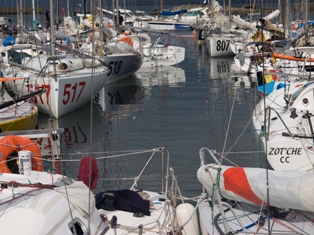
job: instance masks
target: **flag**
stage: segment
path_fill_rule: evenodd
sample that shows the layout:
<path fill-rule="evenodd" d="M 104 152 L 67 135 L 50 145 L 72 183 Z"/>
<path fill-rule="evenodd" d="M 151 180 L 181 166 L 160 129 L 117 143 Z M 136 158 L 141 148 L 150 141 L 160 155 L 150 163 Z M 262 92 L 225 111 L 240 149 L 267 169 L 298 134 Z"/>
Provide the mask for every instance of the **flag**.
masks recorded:
<path fill-rule="evenodd" d="M 275 82 L 277 81 L 278 77 L 275 75 L 268 74 L 264 74 L 262 71 L 258 71 L 257 74 L 257 80 L 258 90 L 268 95 L 269 94 L 275 89 Z M 274 71 L 269 71 L 272 72 Z"/>

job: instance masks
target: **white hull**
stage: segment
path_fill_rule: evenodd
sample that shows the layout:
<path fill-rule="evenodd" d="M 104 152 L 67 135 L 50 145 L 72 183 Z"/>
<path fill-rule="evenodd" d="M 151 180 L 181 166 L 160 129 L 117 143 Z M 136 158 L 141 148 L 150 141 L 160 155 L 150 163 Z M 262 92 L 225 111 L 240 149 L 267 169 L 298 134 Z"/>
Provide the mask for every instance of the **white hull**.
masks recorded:
<path fill-rule="evenodd" d="M 148 25 L 149 29 L 156 30 L 175 30 L 175 24 L 173 22 L 169 22 L 155 21 L 150 21 L 152 22 L 148 22 Z"/>
<path fill-rule="evenodd" d="M 134 27 L 147 28 L 151 30 L 163 31 L 166 30 L 170 31 L 177 30 L 192 30 L 192 26 L 190 24 L 186 23 L 182 23 L 175 21 L 174 22 L 170 21 L 135 21 L 133 24 Z"/>
<path fill-rule="evenodd" d="M 144 54 L 143 62 L 142 67 L 155 67 L 170 66 L 178 64 L 182 62 L 185 58 L 185 48 L 181 47 L 171 46 L 165 46 L 161 45 L 163 46 L 157 46 L 149 48 L 149 54 Z"/>
<path fill-rule="evenodd" d="M 305 81 L 295 82 L 290 83 L 288 95 L 285 95 L 285 88 L 274 91 L 259 102 L 253 112 L 253 122 L 257 140 L 261 143 L 261 148 L 267 152 L 267 159 L 274 170 L 293 170 L 304 171 L 313 170 L 314 155 L 313 146 L 314 143 L 312 137 L 311 128 L 309 122 L 313 123 L 313 116 L 309 119 L 306 118 L 306 112 L 313 113 L 313 84 L 307 86 Z M 271 107 L 272 110 L 268 110 L 269 118 L 267 113 L 266 129 L 264 127 L 264 115 L 265 111 L 264 107 Z M 268 133 L 267 148 L 265 148 L 266 142 L 264 135 L 266 131 Z M 297 90 L 303 87 L 307 87 L 302 92 L 298 93 Z M 288 101 L 288 105 L 284 99 L 284 95 Z M 289 98 L 292 93 L 293 100 Z M 291 112 L 294 108 L 296 113 Z"/>
<path fill-rule="evenodd" d="M 200 203 L 198 208 L 199 212 L 199 218 L 202 234 L 218 235 L 222 234 L 221 231 L 225 234 L 229 232 L 237 234 L 292 234 L 296 235 L 301 234 L 311 234 L 314 229 L 314 226 L 311 220 L 314 216 L 306 212 L 292 210 L 286 213 L 286 217 L 283 219 L 278 219 L 274 217 L 269 220 L 266 216 L 263 215 L 268 208 L 263 207 L 263 208 L 256 206 L 241 204 L 237 205 L 230 201 L 222 202 L 221 206 L 215 203 L 213 204 L 213 208 L 209 206 L 210 199 L 206 199 Z M 262 215 L 264 224 L 259 226 L 259 221 Z M 227 228 L 225 228 L 223 223 L 224 219 L 227 223 Z M 270 226 L 271 230 L 267 233 Z M 221 213 L 226 210 L 223 215 Z M 217 219 L 216 222 L 213 218 Z"/>
<path fill-rule="evenodd" d="M 219 36 L 213 35 L 209 35 L 211 36 L 206 37 L 205 42 L 206 40 L 206 45 L 209 53 L 211 57 L 218 57 L 231 56 L 235 55 L 230 46 L 231 39 L 220 35 Z"/>
<path fill-rule="evenodd" d="M 1 192 L 1 203 L 0 207 L 1 215 L 0 225 L 3 234 L 27 234 L 31 235 L 48 234 L 72 234 L 71 229 L 72 222 L 71 217 L 73 216 L 76 226 L 87 232 L 88 225 L 92 234 L 99 234 L 106 228 L 107 224 L 102 222 L 99 212 L 95 208 L 95 204 L 94 197 L 86 185 L 82 182 L 74 182 L 69 180 L 67 185 L 62 181 L 64 176 L 50 173 L 32 171 L 29 176 L 5 173 L 1 174 L 0 179 L 2 183 L 7 184 L 13 180 L 17 185 L 22 183 L 23 187 L 15 187 L 9 186 Z M 90 218 L 88 219 L 88 198 L 91 197 L 90 206 Z M 53 185 L 59 185 L 55 187 L 48 187 Z M 16 226 L 16 220 L 20 223 Z"/>
<path fill-rule="evenodd" d="M 126 36 L 119 37 L 119 41 L 123 41 L 141 54 L 143 55 L 143 62 L 141 67 L 154 67 L 169 66 L 178 64 L 182 62 L 185 58 L 185 48 L 183 47 L 172 46 L 163 44 L 164 38 L 159 37 L 156 43 L 151 43 L 151 38 L 148 34 L 144 33 L 137 34 L 133 34 Z"/>
<path fill-rule="evenodd" d="M 217 165 L 219 162 L 214 154 L 215 152 L 203 147 L 200 151 L 201 165 L 197 172 L 197 178 L 203 186 L 203 192 L 207 194 L 207 198 L 202 201 L 198 207 L 202 234 L 209 234 L 213 235 L 218 234 L 311 234 L 314 228 L 313 217 L 314 219 L 314 204 L 310 196 L 313 191 L 313 186 L 314 176 L 313 172 L 289 171 L 275 171 L 257 168 Z M 207 150 L 217 164 L 206 164 L 204 158 Z"/>
<path fill-rule="evenodd" d="M 12 89 L 16 90 L 22 94 L 27 94 L 35 91 L 42 87 L 46 89 L 45 93 L 35 98 L 35 102 L 40 112 L 50 115 L 58 118 L 79 108 L 86 104 L 93 96 L 97 94 L 106 81 L 106 75 L 108 71 L 105 67 L 101 66 L 94 69 L 90 68 L 84 68 L 66 72 L 58 73 L 56 79 L 52 76 L 53 71 L 50 65 L 48 72 L 52 75 L 45 75 L 38 76 L 38 74 L 31 70 L 18 70 L 14 76 L 21 77 L 26 77 L 26 79 L 14 82 L 8 82 Z M 39 68 L 45 64 L 47 57 L 41 57 L 41 64 L 37 58 L 32 59 L 27 65 L 28 67 Z M 5 75 L 9 77 L 10 73 Z"/>
<path fill-rule="evenodd" d="M 176 193 L 178 190 L 177 185 L 172 181 L 176 179 L 173 171 L 169 165 L 169 156 L 163 148 L 155 148 L 150 150 L 134 152 L 134 150 L 129 152 L 124 151 L 107 157 L 118 162 L 131 160 L 130 157 L 134 157 L 133 161 L 150 153 L 151 157 L 143 165 L 137 164 L 140 173 L 131 182 L 129 177 L 114 180 L 125 188 L 116 191 L 116 184 L 109 183 L 111 189 L 104 191 L 98 189 L 107 183 L 102 182 L 97 190 L 98 173 L 97 160 L 103 162 L 103 158 L 91 158 L 85 157 L 81 163 L 77 176 L 78 181 L 72 179 L 54 172 L 57 168 L 47 172 L 32 171 L 34 162 L 33 155 L 29 150 L 19 151 L 19 174 L 5 173 L 0 174 L 0 178 L 2 186 L 0 197 L 1 202 L 0 207 L 1 218 L 0 222 L 2 234 L 24 234 L 31 235 L 54 234 L 71 235 L 75 234 L 116 235 L 123 235 L 131 233 L 153 235 L 157 234 L 166 235 L 170 233 L 188 235 L 199 235 L 199 229 L 196 211 L 196 207 L 189 203 L 187 197 L 180 203 Z M 38 149 L 35 142 L 24 137 L 9 136 L 2 139 L 2 151 L 6 148 L 20 148 L 22 143 L 24 149 L 31 145 L 33 151 Z M 148 176 L 150 173 L 145 171 L 150 163 L 155 162 L 154 156 L 161 160 L 161 175 Z M 159 180 L 153 185 L 162 187 L 156 192 L 136 189 L 136 185 L 145 185 L 150 186 L 153 178 Z M 70 157 L 64 161 L 75 165 L 77 160 Z M 107 179 L 116 174 L 115 169 L 106 173 Z M 94 160 L 89 172 L 82 169 L 88 169 L 87 163 Z M 1 161 L 2 166 L 6 165 L 7 156 Z M 61 160 L 60 164 L 64 168 L 66 163 Z M 43 165 L 41 159 L 36 164 Z M 36 158 L 42 159 L 37 152 Z M 89 175 L 92 179 L 92 183 L 89 183 Z M 10 143 L 9 147 L 4 143 Z M 131 185 L 126 189 L 125 185 Z M 73 232 L 75 227 L 77 233 Z M 94 196 L 93 191 L 97 191 Z M 19 221 L 18 226 L 15 221 Z M 101 176 L 104 174 L 99 172 Z"/>

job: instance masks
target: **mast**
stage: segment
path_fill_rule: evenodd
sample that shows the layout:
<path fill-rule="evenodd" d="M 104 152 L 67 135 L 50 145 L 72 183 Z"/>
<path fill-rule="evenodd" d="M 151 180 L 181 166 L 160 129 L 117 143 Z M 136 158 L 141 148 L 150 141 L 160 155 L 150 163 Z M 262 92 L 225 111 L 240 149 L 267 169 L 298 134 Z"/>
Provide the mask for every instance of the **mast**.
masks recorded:
<path fill-rule="evenodd" d="M 33 20 L 35 20 L 35 5 L 34 1 L 36 0 L 32 0 L 32 8 Z"/>
<path fill-rule="evenodd" d="M 50 18 L 50 40 L 51 52 L 53 59 L 55 55 L 55 46 L 54 29 L 54 9 L 53 0 L 50 0 L 50 13 L 51 11 Z M 53 75 L 55 79 L 57 79 L 56 68 L 55 63 L 53 67 L 54 69 L 54 73 Z"/>
<path fill-rule="evenodd" d="M 210 22 L 213 26 L 214 22 L 214 10 L 215 0 L 211 0 L 211 11 L 210 18 Z"/>
<path fill-rule="evenodd" d="M 84 18 L 85 20 L 86 18 L 86 4 L 87 4 L 86 0 L 84 0 L 83 4 Z"/>
<path fill-rule="evenodd" d="M 70 16 L 69 7 L 69 0 L 67 0 L 67 16 Z"/>
<path fill-rule="evenodd" d="M 33 21 L 32 19 L 33 29 L 36 31 L 38 31 L 38 21 L 36 20 L 35 9 L 35 0 L 32 0 L 32 7 Z"/>
<path fill-rule="evenodd" d="M 117 32 L 120 33 L 119 20 L 120 15 L 119 14 L 119 4 L 118 0 L 116 0 L 116 22 Z"/>
<path fill-rule="evenodd" d="M 308 23 L 309 19 L 308 12 L 308 3 L 309 5 L 308 0 L 305 0 L 305 30 L 308 30 Z"/>
<path fill-rule="evenodd" d="M 22 0 L 19 0 L 19 9 L 20 15 L 19 13 L 20 17 L 20 23 L 19 21 L 20 30 L 20 42 L 24 41 L 23 40 L 23 28 L 22 30 L 23 24 L 23 20 L 24 22 L 23 17 L 23 7 Z"/>

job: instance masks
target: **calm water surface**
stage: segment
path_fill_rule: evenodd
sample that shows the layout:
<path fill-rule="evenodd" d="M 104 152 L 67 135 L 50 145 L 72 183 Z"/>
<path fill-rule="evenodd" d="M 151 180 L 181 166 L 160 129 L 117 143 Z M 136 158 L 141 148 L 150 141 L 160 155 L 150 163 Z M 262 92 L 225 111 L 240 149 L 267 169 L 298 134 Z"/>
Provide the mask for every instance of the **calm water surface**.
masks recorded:
<path fill-rule="evenodd" d="M 86 152 L 82 154 L 73 155 L 70 159 L 79 159 L 83 156 L 89 156 L 89 151 L 102 152 L 120 150 L 134 150 L 164 147 L 170 152 L 170 163 L 179 179 L 179 183 L 182 193 L 187 196 L 198 195 L 201 191 L 201 185 L 197 182 L 196 174 L 199 164 L 199 148 L 204 147 L 215 149 L 219 152 L 237 152 L 241 154 L 229 154 L 227 158 L 242 166 L 255 166 L 259 163 L 258 154 L 246 154 L 257 149 L 257 143 L 255 142 L 250 118 L 256 101 L 257 93 L 251 78 L 240 75 L 234 63 L 232 58 L 210 59 L 205 45 L 198 45 L 194 38 L 186 37 L 190 32 L 171 33 L 168 43 L 186 48 L 186 60 L 175 67 L 148 69 L 141 69 L 136 75 L 124 82 L 105 87 L 97 97 L 98 104 L 93 103 L 77 111 L 59 119 L 57 124 L 59 128 L 64 128 L 65 132 L 61 140 L 61 154 Z M 138 173 L 138 166 L 145 163 L 149 154 L 143 159 L 130 160 L 126 159 L 119 162 L 114 162 L 110 160 L 97 162 L 102 179 L 109 177 L 126 177 Z M 155 191 L 160 179 L 154 176 L 159 171 L 158 166 L 149 169 L 150 173 L 147 178 L 147 188 Z M 76 177 L 79 163 L 64 163 L 64 170 L 67 175 Z M 104 180 L 99 180 L 98 189 L 106 189 L 110 187 L 120 187 L 120 183 L 109 183 Z M 48 127 L 48 117 L 40 114 L 37 129 Z M 42 141 L 41 146 L 47 148 L 48 142 Z M 93 125 L 90 124 L 91 117 Z"/>

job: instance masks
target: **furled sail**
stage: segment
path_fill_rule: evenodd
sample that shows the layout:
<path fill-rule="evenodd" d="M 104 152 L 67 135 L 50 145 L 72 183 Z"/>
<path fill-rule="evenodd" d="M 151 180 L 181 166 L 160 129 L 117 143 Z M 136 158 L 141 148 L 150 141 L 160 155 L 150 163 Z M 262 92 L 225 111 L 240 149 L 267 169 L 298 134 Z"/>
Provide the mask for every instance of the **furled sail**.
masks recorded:
<path fill-rule="evenodd" d="M 267 186 L 266 169 L 258 168 L 221 166 L 211 164 L 199 167 L 197 174 L 198 179 L 206 189 L 209 195 L 210 196 L 214 195 L 215 185 L 218 187 L 222 196 L 228 199 L 237 201 L 266 206 L 267 204 Z M 314 201 L 312 198 L 314 191 L 314 172 L 296 171 L 278 171 L 268 170 L 269 192 L 269 205 L 273 206 L 307 211 L 314 212 Z"/>

